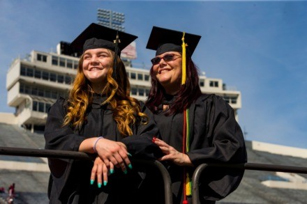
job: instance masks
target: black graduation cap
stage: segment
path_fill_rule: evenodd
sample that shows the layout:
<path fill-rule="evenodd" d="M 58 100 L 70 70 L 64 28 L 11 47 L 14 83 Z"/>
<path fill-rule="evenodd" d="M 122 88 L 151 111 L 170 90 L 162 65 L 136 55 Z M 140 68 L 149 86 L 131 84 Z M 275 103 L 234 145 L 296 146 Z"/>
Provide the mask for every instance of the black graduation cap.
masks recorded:
<path fill-rule="evenodd" d="M 137 36 L 136 36 L 106 27 L 98 24 L 92 23 L 73 41 L 70 45 L 76 52 L 82 54 L 85 50 L 89 49 L 98 48 L 106 48 L 111 50 L 117 52 L 118 55 L 120 55 L 120 51 L 122 50 L 137 38 Z M 119 39 L 116 41 L 117 37 Z"/>
<path fill-rule="evenodd" d="M 182 50 L 181 46 L 182 42 L 183 32 L 167 29 L 154 26 L 153 26 L 148 42 L 146 48 L 154 50 L 156 50 L 156 55 L 159 55 L 165 52 L 170 51 L 176 51 L 181 52 Z M 187 33 L 185 31 L 184 39 L 185 37 L 185 42 L 187 45 L 188 54 L 191 56 L 193 53 L 201 37 L 201 36 L 193 34 Z"/>

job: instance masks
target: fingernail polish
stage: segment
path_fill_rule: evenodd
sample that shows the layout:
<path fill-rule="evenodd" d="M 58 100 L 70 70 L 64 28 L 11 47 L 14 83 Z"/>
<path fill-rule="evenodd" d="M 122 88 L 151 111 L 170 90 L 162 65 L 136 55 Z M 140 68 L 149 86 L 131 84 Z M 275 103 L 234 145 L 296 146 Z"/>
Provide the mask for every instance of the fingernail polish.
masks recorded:
<path fill-rule="evenodd" d="M 155 142 L 156 138 L 157 137 L 153 137 L 152 140 L 153 144 Z"/>
<path fill-rule="evenodd" d="M 114 170 L 112 169 L 110 169 L 110 174 L 113 174 L 114 172 Z"/>
<path fill-rule="evenodd" d="M 127 174 L 127 170 L 125 170 L 127 169 L 123 170 L 124 174 Z"/>
<path fill-rule="evenodd" d="M 106 181 L 102 182 L 104 183 L 104 186 L 106 186 L 108 182 Z"/>
<path fill-rule="evenodd" d="M 90 184 L 93 185 L 94 184 L 94 180 L 90 180 Z"/>
<path fill-rule="evenodd" d="M 131 157 L 132 156 L 128 151 L 127 155 Z"/>
<path fill-rule="evenodd" d="M 101 188 L 102 184 L 100 183 L 98 183 L 98 188 Z"/>
<path fill-rule="evenodd" d="M 133 164 L 129 164 L 128 166 L 131 170 L 133 168 L 132 165 Z"/>

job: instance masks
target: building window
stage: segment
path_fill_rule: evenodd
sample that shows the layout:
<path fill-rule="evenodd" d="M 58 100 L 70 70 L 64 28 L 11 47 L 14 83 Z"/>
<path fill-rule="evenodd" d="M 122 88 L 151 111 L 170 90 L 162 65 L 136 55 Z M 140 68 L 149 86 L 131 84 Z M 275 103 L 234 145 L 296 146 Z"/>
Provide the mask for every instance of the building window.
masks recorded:
<path fill-rule="evenodd" d="M 148 89 L 146 89 L 146 96 L 150 96 L 149 95 L 150 90 Z"/>
<path fill-rule="evenodd" d="M 139 96 L 144 96 L 144 89 L 143 88 L 139 88 L 138 91 L 139 92 Z"/>
<path fill-rule="evenodd" d="M 67 84 L 71 84 L 72 79 L 71 78 L 70 76 L 65 76 L 65 83 Z"/>
<path fill-rule="evenodd" d="M 20 93 L 24 93 L 25 91 L 24 92 L 24 87 L 21 83 L 20 88 Z"/>
<path fill-rule="evenodd" d="M 210 81 L 210 87 L 218 87 L 218 81 Z"/>
<path fill-rule="evenodd" d="M 131 79 L 136 79 L 136 73 L 131 73 Z"/>
<path fill-rule="evenodd" d="M 57 79 L 58 83 L 63 83 L 64 81 L 64 76 L 62 75 L 57 75 Z"/>
<path fill-rule="evenodd" d="M 200 87 L 204 87 L 205 85 L 204 80 L 200 80 L 200 84 L 199 82 L 200 86 Z"/>
<path fill-rule="evenodd" d="M 236 104 L 237 102 L 237 97 L 231 97 L 231 102 L 232 104 Z"/>
<path fill-rule="evenodd" d="M 20 73 L 20 75 L 25 76 L 26 76 L 26 68 L 23 66 L 21 66 Z"/>
<path fill-rule="evenodd" d="M 45 71 L 42 72 L 42 77 L 44 80 L 48 80 L 49 78 L 49 73 Z"/>
<path fill-rule="evenodd" d="M 34 77 L 40 79 L 41 77 L 41 71 L 39 70 L 35 70 Z"/>
<path fill-rule="evenodd" d="M 58 66 L 58 57 L 54 56 L 52 56 L 52 65 Z"/>
<path fill-rule="evenodd" d="M 50 98 L 51 98 L 51 92 L 49 90 L 45 90 L 45 97 Z"/>
<path fill-rule="evenodd" d="M 132 91 L 132 95 L 137 95 L 137 89 L 136 88 L 132 88 L 131 93 Z"/>
<path fill-rule="evenodd" d="M 51 72 L 49 78 L 50 76 L 50 81 L 55 82 L 56 82 L 56 74 L 52 73 Z"/>
<path fill-rule="evenodd" d="M 65 59 L 64 58 L 60 58 L 60 64 L 58 64 L 62 67 L 65 67 Z"/>
<path fill-rule="evenodd" d="M 67 68 L 71 68 L 72 70 L 73 66 L 73 61 L 68 59 L 67 60 Z"/>
<path fill-rule="evenodd" d="M 33 101 L 32 109 L 33 111 L 37 111 L 38 109 L 37 108 L 37 104 L 39 104 L 35 101 Z"/>
<path fill-rule="evenodd" d="M 31 68 L 27 68 L 26 71 L 26 76 L 31 77 L 33 77 L 34 73 L 33 69 Z"/>
<path fill-rule="evenodd" d="M 73 68 L 75 69 L 79 68 L 78 67 L 79 62 L 78 61 L 74 61 L 74 65 Z"/>
<path fill-rule="evenodd" d="M 51 92 L 51 96 L 53 99 L 57 99 L 57 92 L 53 91 Z"/>
<path fill-rule="evenodd" d="M 36 88 L 32 88 L 32 93 L 31 91 L 32 95 L 37 95 L 38 91 L 38 89 Z"/>
<path fill-rule="evenodd" d="M 145 81 L 149 81 L 149 75 L 146 74 L 144 77 L 146 77 L 144 79 Z"/>
<path fill-rule="evenodd" d="M 47 114 L 51 106 L 51 104 L 47 103 L 45 105 L 45 111 Z"/>
<path fill-rule="evenodd" d="M 143 80 L 143 75 L 142 74 L 138 74 L 138 80 Z"/>
<path fill-rule="evenodd" d="M 39 102 L 38 105 L 38 111 L 40 112 L 44 112 L 44 107 L 45 107 L 43 102 Z"/>
<path fill-rule="evenodd" d="M 46 55 L 38 54 L 37 55 L 37 59 L 38 61 L 47 62 L 47 56 Z"/>
<path fill-rule="evenodd" d="M 38 89 L 38 96 L 44 97 L 44 90 L 42 89 Z"/>
<path fill-rule="evenodd" d="M 31 94 L 31 88 L 29 86 L 25 86 L 25 90 L 24 88 L 25 94 Z"/>

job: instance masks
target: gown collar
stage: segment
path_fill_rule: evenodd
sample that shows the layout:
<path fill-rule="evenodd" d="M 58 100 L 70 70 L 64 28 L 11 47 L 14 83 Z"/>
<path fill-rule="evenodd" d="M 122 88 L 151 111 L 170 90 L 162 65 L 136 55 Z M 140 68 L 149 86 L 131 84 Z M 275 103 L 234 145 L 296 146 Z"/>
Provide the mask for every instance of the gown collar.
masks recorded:
<path fill-rule="evenodd" d="M 93 95 L 92 102 L 92 108 L 97 109 L 101 108 L 103 102 L 106 101 L 107 97 L 106 95 L 94 93 Z"/>
<path fill-rule="evenodd" d="M 176 99 L 174 95 L 172 95 L 164 94 L 162 101 L 162 103 L 158 106 L 158 110 L 163 110 L 163 106 L 166 105 L 170 106 L 175 100 Z"/>

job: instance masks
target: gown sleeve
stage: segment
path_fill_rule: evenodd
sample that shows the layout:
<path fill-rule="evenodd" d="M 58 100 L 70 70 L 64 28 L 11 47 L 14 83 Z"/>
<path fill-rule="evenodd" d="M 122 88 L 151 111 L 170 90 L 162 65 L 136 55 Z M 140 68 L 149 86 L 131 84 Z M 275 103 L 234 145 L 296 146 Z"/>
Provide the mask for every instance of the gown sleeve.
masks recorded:
<path fill-rule="evenodd" d="M 194 144 L 200 144 L 199 149 L 195 149 L 187 153 L 194 165 L 204 162 L 238 162 L 236 163 L 247 162 L 245 145 L 243 135 L 240 127 L 235 119 L 233 110 L 228 103 L 219 97 L 214 96 L 209 100 L 205 101 L 203 105 L 196 105 L 196 108 L 194 120 L 194 136 L 198 137 L 194 140 Z"/>
<path fill-rule="evenodd" d="M 68 126 L 63 126 L 63 120 L 66 114 L 65 101 L 62 97 L 53 104 L 49 111 L 44 133 L 45 141 L 45 149 L 57 150 L 78 151 L 80 145 L 84 138 L 74 133 L 74 131 Z M 68 196 L 66 194 L 67 186 L 69 185 L 68 180 L 71 173 L 74 160 L 72 159 L 48 158 L 48 163 L 51 173 L 49 184 L 48 195 L 51 203 L 55 203 L 66 202 Z"/>
<path fill-rule="evenodd" d="M 123 139 L 122 141 L 127 147 L 128 152 L 134 156 L 134 158 L 147 159 L 157 159 L 163 156 L 163 154 L 159 147 L 154 143 L 152 141 L 153 137 L 155 137 L 159 136 L 159 133 L 158 128 L 153 118 L 153 114 L 152 113 L 144 104 L 145 103 L 140 102 L 141 106 L 141 112 L 145 113 L 148 116 L 146 125 L 145 122 L 144 124 L 145 119 L 141 119 L 138 123 L 137 122 L 133 129 L 134 130 L 134 134 Z"/>
<path fill-rule="evenodd" d="M 234 117 L 234 112 L 230 105 L 221 98 L 214 95 L 210 95 L 205 100 L 200 103 L 196 103 L 193 121 L 194 125 L 194 136 L 193 143 L 194 149 L 187 153 L 193 164 L 196 166 L 202 163 L 213 163 L 217 162 L 232 163 L 243 163 L 247 162 L 247 157 L 244 139 L 241 129 Z M 207 168 L 205 173 L 201 178 L 202 184 L 200 187 L 204 197 L 209 200 L 217 200 L 225 197 L 237 188 L 243 176 L 244 170 L 229 169 L 223 168 Z"/>
<path fill-rule="evenodd" d="M 59 98 L 53 105 L 49 111 L 44 133 L 45 141 L 45 149 L 59 150 L 78 151 L 79 147 L 81 143 L 84 139 L 83 137 L 76 134 L 75 134 L 73 130 L 69 125 L 63 126 L 63 120 L 66 114 L 65 104 L 65 100 L 63 98 Z"/>

